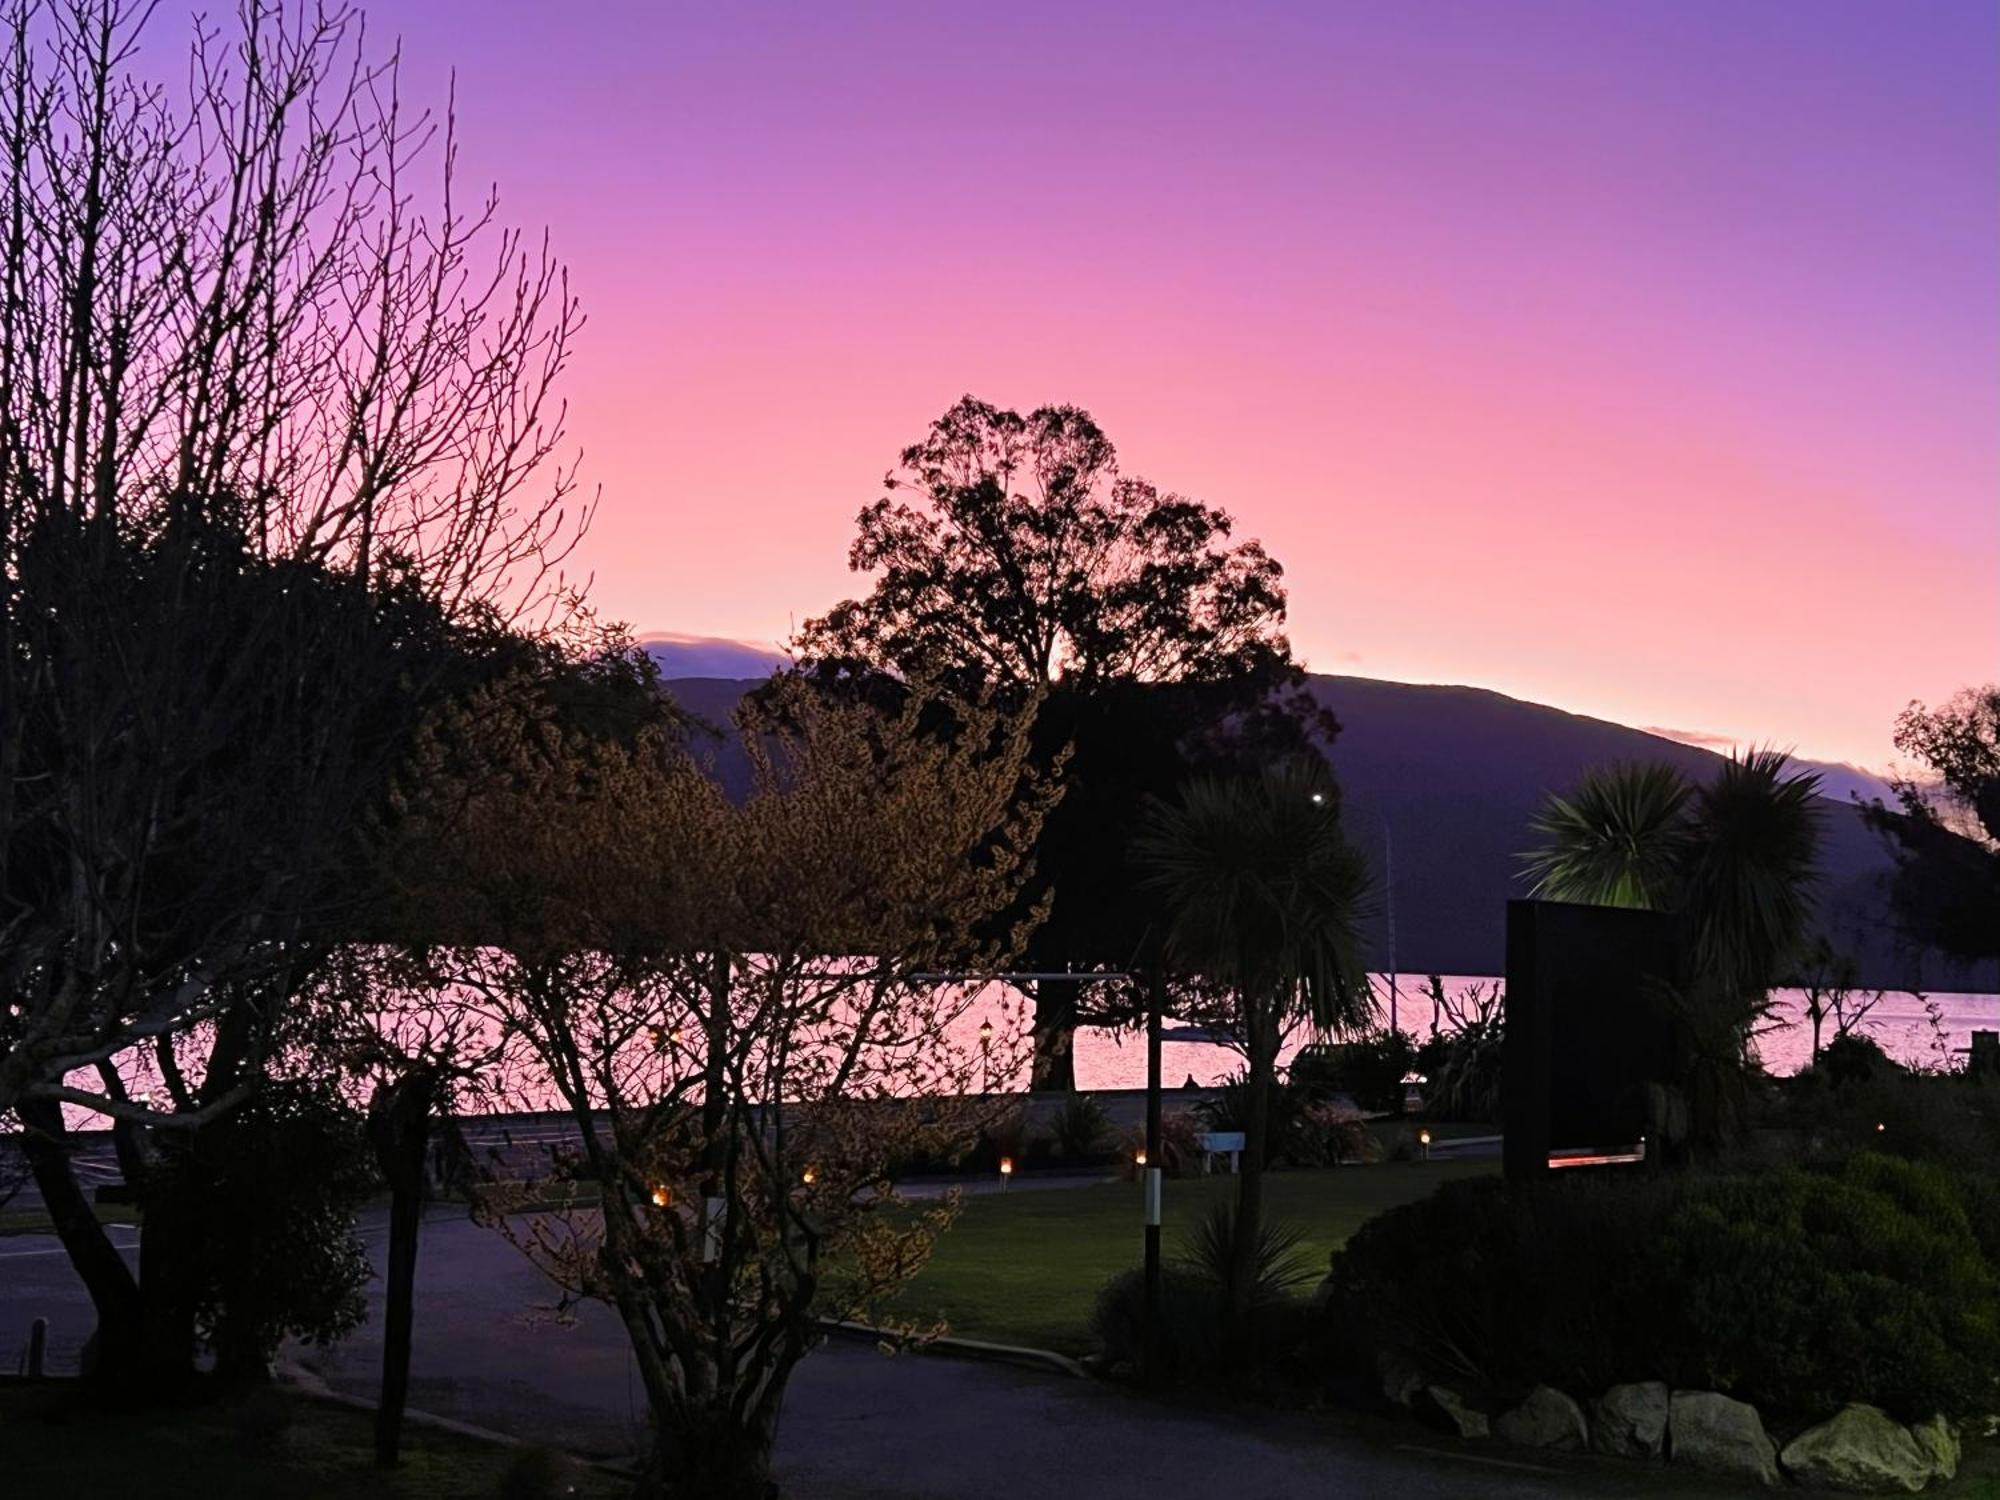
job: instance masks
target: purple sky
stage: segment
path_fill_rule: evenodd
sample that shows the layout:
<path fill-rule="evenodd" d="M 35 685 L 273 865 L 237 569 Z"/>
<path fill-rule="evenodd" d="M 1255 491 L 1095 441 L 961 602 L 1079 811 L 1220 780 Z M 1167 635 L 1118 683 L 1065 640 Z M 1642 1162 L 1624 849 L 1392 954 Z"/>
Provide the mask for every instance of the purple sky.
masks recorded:
<path fill-rule="evenodd" d="M 466 174 L 499 181 L 508 218 L 552 230 L 592 316 L 568 392 L 603 507 L 582 559 L 601 609 L 638 627 L 770 641 L 859 585 L 844 570 L 853 517 L 899 449 L 965 390 L 1010 405 L 1073 400 L 1098 414 L 1133 472 L 1226 506 L 1288 566 L 1296 646 L 1318 669 L 1479 684 L 1628 722 L 1795 744 L 1808 753 L 1880 763 L 1898 708 L 2000 672 L 2000 5 L 1963 3 L 1322 3 L 1287 5 L 695 5 L 507 0 L 409 0 L 370 7 L 375 35 L 401 34 L 420 95 L 457 68 Z"/>

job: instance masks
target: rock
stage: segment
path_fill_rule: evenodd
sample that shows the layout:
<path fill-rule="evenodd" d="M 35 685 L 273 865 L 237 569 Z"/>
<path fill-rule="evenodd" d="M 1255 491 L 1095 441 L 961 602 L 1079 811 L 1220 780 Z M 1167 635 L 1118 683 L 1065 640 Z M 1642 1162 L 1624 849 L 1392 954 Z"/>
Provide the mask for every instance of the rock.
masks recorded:
<path fill-rule="evenodd" d="M 1574 1399 L 1551 1387 L 1538 1385 L 1520 1405 L 1505 1413 L 1493 1423 L 1493 1432 L 1502 1440 L 1518 1446 L 1568 1451 L 1580 1450 L 1588 1445 L 1588 1425 L 1583 1412 Z"/>
<path fill-rule="evenodd" d="M 1378 1356 L 1377 1365 L 1383 1396 L 1392 1404 L 1408 1408 L 1426 1382 L 1423 1372 L 1414 1360 L 1397 1350 L 1385 1350 Z"/>
<path fill-rule="evenodd" d="M 1940 1414 L 1911 1427 L 1911 1435 L 1931 1461 L 1935 1478 L 1947 1483 L 1956 1476 L 1961 1455 L 1960 1439 L 1952 1425 Z"/>
<path fill-rule="evenodd" d="M 1775 1443 L 1767 1436 L 1755 1407 L 1714 1392 L 1675 1391 L 1670 1396 L 1669 1443 L 1671 1460 L 1712 1473 L 1755 1479 L 1766 1485 L 1776 1485 L 1780 1480 Z"/>
<path fill-rule="evenodd" d="M 1461 1438 L 1483 1438 L 1490 1435 L 1491 1426 L 1485 1414 L 1468 1406 L 1455 1392 L 1446 1387 L 1431 1384 L 1423 1387 L 1416 1395 L 1411 1404 L 1415 1414 L 1429 1425 Z"/>
<path fill-rule="evenodd" d="M 1784 1449 L 1781 1459 L 1785 1468 L 1803 1482 L 1828 1489 L 1857 1493 L 1918 1493 L 1938 1471 L 1933 1456 L 1906 1428 L 1877 1407 L 1856 1403 L 1842 1408 L 1834 1417 L 1803 1432 Z"/>
<path fill-rule="evenodd" d="M 1615 1385 L 1592 1403 L 1590 1414 L 1591 1445 L 1596 1452 L 1625 1457 L 1658 1458 L 1663 1452 L 1669 1407 L 1669 1390 L 1664 1382 L 1652 1381 Z"/>

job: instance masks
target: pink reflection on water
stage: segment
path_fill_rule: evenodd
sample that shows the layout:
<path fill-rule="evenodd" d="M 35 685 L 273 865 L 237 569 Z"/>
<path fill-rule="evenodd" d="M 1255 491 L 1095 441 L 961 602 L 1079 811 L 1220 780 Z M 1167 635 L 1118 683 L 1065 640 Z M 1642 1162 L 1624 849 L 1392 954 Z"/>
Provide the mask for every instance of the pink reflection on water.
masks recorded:
<path fill-rule="evenodd" d="M 1973 1030 L 2000 1030 L 2000 994 L 1887 991 L 1857 1029 L 1875 1040 L 1890 1057 L 1909 1065 L 1933 1068 L 1959 1066 Z M 1028 1084 L 1027 1042 L 1033 1003 L 1009 986 L 994 982 L 959 997 L 946 1031 L 948 1046 L 965 1056 L 987 1060 L 971 1076 L 980 1092 L 1020 1091 Z M 1075 1069 L 1078 1087 L 1092 1090 L 1143 1088 L 1147 1080 L 1144 1030 L 1089 1027 L 1077 1032 Z M 1774 995 L 1777 1025 L 1759 1036 L 1755 1050 L 1768 1071 L 1782 1075 L 1798 1072 L 1810 1060 L 1812 1041 L 1801 990 L 1780 990 Z M 468 1113 L 558 1109 L 561 1101 L 520 1062 L 495 1068 L 460 1100 Z M 1242 1067 L 1240 1055 L 1219 1041 L 1169 1040 L 1163 1045 L 1162 1082 L 1168 1088 L 1215 1085 Z M 1422 1041 L 1439 1019 L 1418 978 L 1405 975 L 1398 983 L 1398 1020 L 1402 1029 Z M 133 1096 L 150 1095 L 159 1085 L 151 1057 L 137 1053 L 123 1060 L 122 1071 Z M 1455 998 L 1471 986 L 1494 984 L 1489 976 L 1443 976 L 1444 990 Z M 108 1122 L 73 1105 L 67 1109 L 73 1129 L 99 1128 Z M 1374 976 L 1380 1019 L 1386 1023 L 1387 976 Z M 1285 1063 L 1311 1038 L 1303 1032 L 1293 1035 L 1280 1058 Z M 184 1043 L 183 1064 L 197 1070 L 200 1047 Z M 78 1086 L 95 1087 L 95 1076 L 78 1074 Z M 1831 1040 L 1834 1024 L 1827 1020 L 1822 1040 Z"/>

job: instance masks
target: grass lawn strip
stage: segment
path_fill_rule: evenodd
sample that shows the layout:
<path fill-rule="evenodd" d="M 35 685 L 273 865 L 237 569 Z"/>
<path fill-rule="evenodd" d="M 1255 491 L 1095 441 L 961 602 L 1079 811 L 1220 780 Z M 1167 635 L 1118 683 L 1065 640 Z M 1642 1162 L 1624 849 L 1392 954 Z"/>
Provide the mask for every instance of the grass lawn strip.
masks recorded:
<path fill-rule="evenodd" d="M 1027 1189 L 970 1198 L 922 1273 L 884 1312 L 916 1322 L 942 1316 L 953 1335 L 1079 1355 L 1090 1351 L 1089 1319 L 1099 1290 L 1108 1278 L 1141 1262 L 1141 1189 L 1135 1182 L 1112 1182 L 1083 1188 Z M 1426 1195 L 1443 1182 L 1495 1173 L 1498 1162 L 1480 1160 L 1391 1163 L 1314 1171 L 1274 1171 L 1266 1177 L 1266 1213 L 1303 1229 L 1305 1253 L 1317 1269 L 1360 1225 L 1391 1207 Z M 1163 1239 L 1169 1264 L 1178 1256 L 1180 1243 L 1212 1205 L 1234 1197 L 1236 1178 L 1219 1175 L 1167 1182 L 1163 1210 Z"/>

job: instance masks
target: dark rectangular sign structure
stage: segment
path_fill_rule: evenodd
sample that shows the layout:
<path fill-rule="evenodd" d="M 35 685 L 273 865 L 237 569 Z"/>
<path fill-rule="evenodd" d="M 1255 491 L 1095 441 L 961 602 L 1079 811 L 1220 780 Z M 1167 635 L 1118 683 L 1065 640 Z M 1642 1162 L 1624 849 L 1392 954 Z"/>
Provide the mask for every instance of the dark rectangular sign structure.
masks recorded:
<path fill-rule="evenodd" d="M 1674 1053 L 1674 1027 L 1662 990 L 1680 970 L 1679 923 L 1658 912 L 1517 899 L 1508 903 L 1505 1022 L 1502 1087 L 1505 1172 L 1511 1179 L 1546 1174 L 1552 1153 L 1621 1157 L 1629 1155 L 1648 1132 L 1650 1085 L 1673 1084 L 1683 1072 Z"/>

